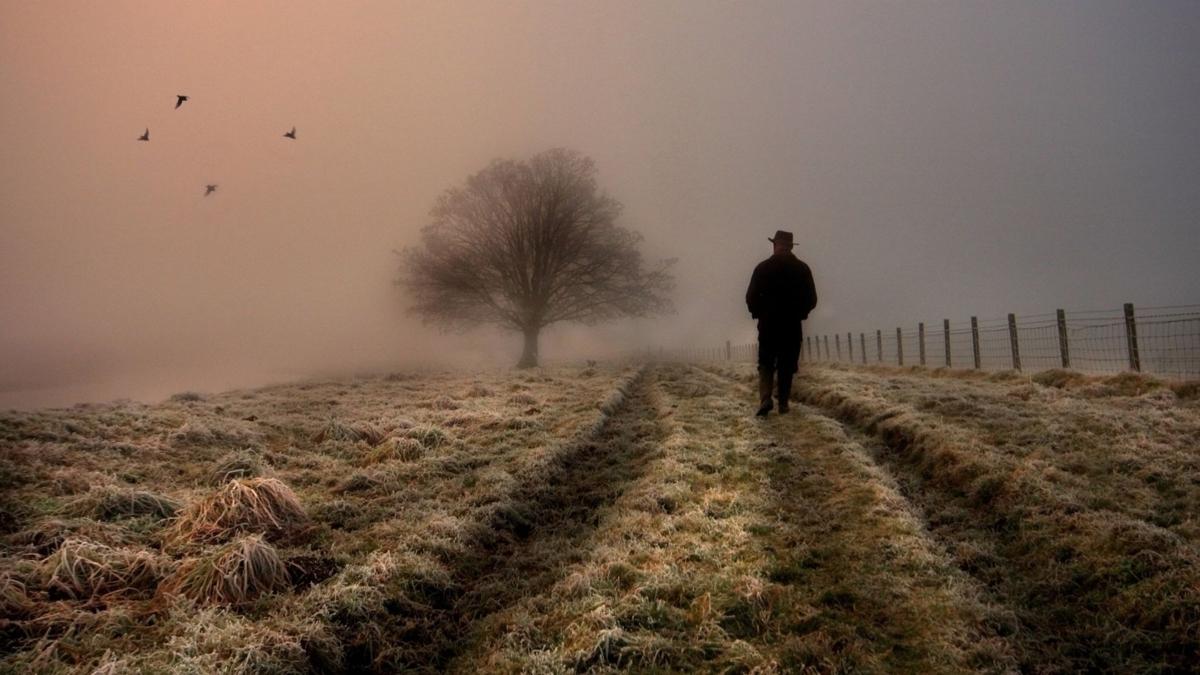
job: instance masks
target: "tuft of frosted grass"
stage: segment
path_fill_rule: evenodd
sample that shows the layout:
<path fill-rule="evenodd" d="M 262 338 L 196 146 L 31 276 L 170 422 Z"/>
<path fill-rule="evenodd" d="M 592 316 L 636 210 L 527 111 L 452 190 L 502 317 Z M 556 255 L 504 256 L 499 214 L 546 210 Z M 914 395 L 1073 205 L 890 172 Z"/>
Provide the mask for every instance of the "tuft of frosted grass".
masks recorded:
<path fill-rule="evenodd" d="M 441 428 L 437 426 L 429 424 L 423 424 L 412 427 L 404 432 L 406 437 L 418 441 L 422 447 L 428 450 L 434 450 L 450 442 L 450 436 Z"/>
<path fill-rule="evenodd" d="M 264 541 L 262 535 L 254 534 L 241 537 L 225 544 L 204 556 L 184 560 L 174 574 L 163 582 L 159 592 L 184 597 L 203 605 L 221 604 L 228 605 L 242 605 L 266 593 L 287 590 L 291 584 L 289 573 L 274 548 Z"/>
<path fill-rule="evenodd" d="M 67 506 L 68 515 L 93 517 L 98 520 L 109 521 L 129 517 L 148 516 L 158 519 L 171 518 L 180 507 L 180 503 L 168 497 L 147 491 L 106 485 L 95 487 Z"/>
<path fill-rule="evenodd" d="M 13 534 L 9 541 L 13 545 L 27 548 L 39 556 L 48 555 L 55 550 L 68 538 L 80 538 L 112 546 L 123 546 L 132 543 L 132 536 L 126 529 L 110 523 L 100 522 L 86 518 L 52 518 L 41 521 L 30 528 Z"/>
<path fill-rule="evenodd" d="M 294 492 L 277 478 L 255 478 L 230 480 L 206 497 L 188 505 L 171 525 L 165 537 L 167 544 L 178 546 L 194 543 L 208 543 L 224 541 L 237 534 L 247 532 L 259 533 L 271 537 L 281 536 L 295 531 L 308 523 L 308 517 Z"/>
<path fill-rule="evenodd" d="M 34 612 L 35 604 L 30 598 L 27 587 L 25 582 L 17 578 L 13 574 L 5 572 L 0 575 L 0 617 L 9 620 L 26 618 Z"/>
<path fill-rule="evenodd" d="M 465 392 L 464 396 L 468 398 L 480 398 L 493 396 L 495 393 L 491 388 L 479 383 L 475 383 Z"/>
<path fill-rule="evenodd" d="M 261 434 L 244 421 L 224 419 L 209 419 L 191 418 L 167 435 L 167 439 L 175 447 L 229 446 L 257 446 L 261 440 Z"/>
<path fill-rule="evenodd" d="M 150 592 L 156 587 L 168 565 L 163 559 L 147 551 L 117 548 L 81 539 L 72 538 L 64 541 L 56 551 L 40 563 L 38 570 L 39 581 L 48 592 L 76 599 L 87 599 L 102 595 L 126 592 Z"/>
<path fill-rule="evenodd" d="M 313 442 L 319 444 L 327 440 L 349 442 L 362 442 L 374 446 L 383 440 L 383 432 L 371 424 L 363 422 L 353 423 L 347 423 L 331 418 L 312 438 Z"/>
<path fill-rule="evenodd" d="M 429 403 L 431 409 L 445 411 L 456 410 L 460 408 L 460 404 L 452 398 L 445 396 L 440 396 Z"/>
<path fill-rule="evenodd" d="M 209 481 L 211 485 L 218 486 L 235 479 L 241 479 L 259 476 L 264 472 L 257 453 L 249 450 L 244 450 L 225 455 L 218 462 L 209 475 Z"/>

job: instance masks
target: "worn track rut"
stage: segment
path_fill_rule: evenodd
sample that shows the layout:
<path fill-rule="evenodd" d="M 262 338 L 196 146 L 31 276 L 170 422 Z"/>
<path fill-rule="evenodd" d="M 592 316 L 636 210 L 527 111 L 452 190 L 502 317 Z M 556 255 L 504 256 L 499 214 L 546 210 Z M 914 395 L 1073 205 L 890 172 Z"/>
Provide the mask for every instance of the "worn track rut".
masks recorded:
<path fill-rule="evenodd" d="M 627 394 L 592 436 L 563 451 L 548 472 L 526 477 L 505 503 L 496 505 L 492 520 L 476 532 L 466 553 L 448 562 L 455 589 L 428 629 L 410 635 L 410 640 L 434 642 L 438 656 L 434 662 L 406 664 L 410 669 L 435 672 L 472 670 L 455 662 L 458 657 L 472 647 L 477 622 L 524 597 L 538 593 L 559 579 L 563 570 L 586 554 L 586 538 L 599 522 L 598 512 L 616 499 L 653 456 L 664 433 L 648 395 L 650 374 L 645 372 L 633 381 Z"/>
<path fill-rule="evenodd" d="M 1033 671 L 1116 670 L 1188 671 L 1197 650 L 1196 620 L 1200 620 L 1197 598 L 1195 549 L 1168 532 L 1113 512 L 1092 510 L 1081 500 L 1046 483 L 1037 472 L 963 429 L 930 420 L 894 401 L 878 405 L 845 387 L 833 396 L 820 376 L 798 379 L 795 395 L 844 427 L 847 434 L 868 449 L 871 460 L 890 478 L 927 525 L 930 534 L 950 552 L 956 565 L 982 586 L 993 601 L 1008 609 L 1012 624 L 999 626 L 1016 648 L 1020 669 Z M 878 381 L 871 390 L 888 391 Z"/>

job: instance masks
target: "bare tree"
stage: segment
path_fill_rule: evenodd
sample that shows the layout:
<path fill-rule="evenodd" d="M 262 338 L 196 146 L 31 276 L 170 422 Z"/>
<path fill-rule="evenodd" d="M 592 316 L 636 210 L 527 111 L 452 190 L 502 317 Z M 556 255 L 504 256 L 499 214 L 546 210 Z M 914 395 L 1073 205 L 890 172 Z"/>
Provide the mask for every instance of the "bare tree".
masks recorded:
<path fill-rule="evenodd" d="M 446 328 L 492 323 L 523 332 L 525 348 L 517 367 L 537 366 L 539 331 L 551 324 L 564 321 L 592 323 L 624 316 L 645 316 L 671 310 L 668 293 L 674 285 L 669 269 L 674 260 L 665 260 L 652 268 L 646 266 L 638 249 L 641 235 L 614 224 L 621 211 L 620 203 L 598 190 L 594 161 L 566 148 L 539 153 L 527 161 L 498 160 L 441 195 L 431 212 L 432 223 L 423 228 L 421 245 L 403 250 L 397 284 L 407 289 L 414 302 L 409 311 Z"/>

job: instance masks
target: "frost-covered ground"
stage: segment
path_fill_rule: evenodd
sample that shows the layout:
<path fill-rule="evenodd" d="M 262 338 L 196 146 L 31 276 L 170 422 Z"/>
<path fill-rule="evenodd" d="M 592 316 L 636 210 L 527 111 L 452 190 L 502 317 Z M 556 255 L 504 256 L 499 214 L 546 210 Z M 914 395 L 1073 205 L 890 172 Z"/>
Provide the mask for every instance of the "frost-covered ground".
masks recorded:
<path fill-rule="evenodd" d="M 0 415 L 2 518 L 0 522 L 0 672 L 580 672 L 641 671 L 786 672 L 970 672 L 1188 669 L 1200 650 L 1200 525 L 1200 408 L 1195 387 L 1127 376 L 1099 380 L 1056 371 L 1030 377 L 900 369 L 816 367 L 800 376 L 792 414 L 753 419 L 754 373 L 739 364 L 646 364 L 480 374 L 415 374 L 298 384 L 212 395 L 180 394 L 159 405 L 118 404 Z"/>

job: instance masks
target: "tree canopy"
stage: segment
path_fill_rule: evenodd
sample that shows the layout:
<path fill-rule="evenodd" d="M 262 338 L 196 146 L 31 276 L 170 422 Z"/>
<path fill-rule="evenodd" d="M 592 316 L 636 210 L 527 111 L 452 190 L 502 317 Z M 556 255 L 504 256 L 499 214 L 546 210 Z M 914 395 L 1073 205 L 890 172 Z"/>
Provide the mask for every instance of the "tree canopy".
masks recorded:
<path fill-rule="evenodd" d="M 525 350 L 519 366 L 537 365 L 537 339 L 541 329 L 559 321 L 591 323 L 622 317 L 646 316 L 671 310 L 671 259 L 647 266 L 639 249 L 641 235 L 616 224 L 622 205 L 599 189 L 594 161 L 576 151 L 553 148 L 524 161 L 497 160 L 459 185 L 443 192 L 431 212 L 432 222 L 422 229 L 421 245 L 403 250 L 398 284 L 406 288 L 413 301 L 410 311 L 446 328 L 492 323 L 524 333 Z"/>

